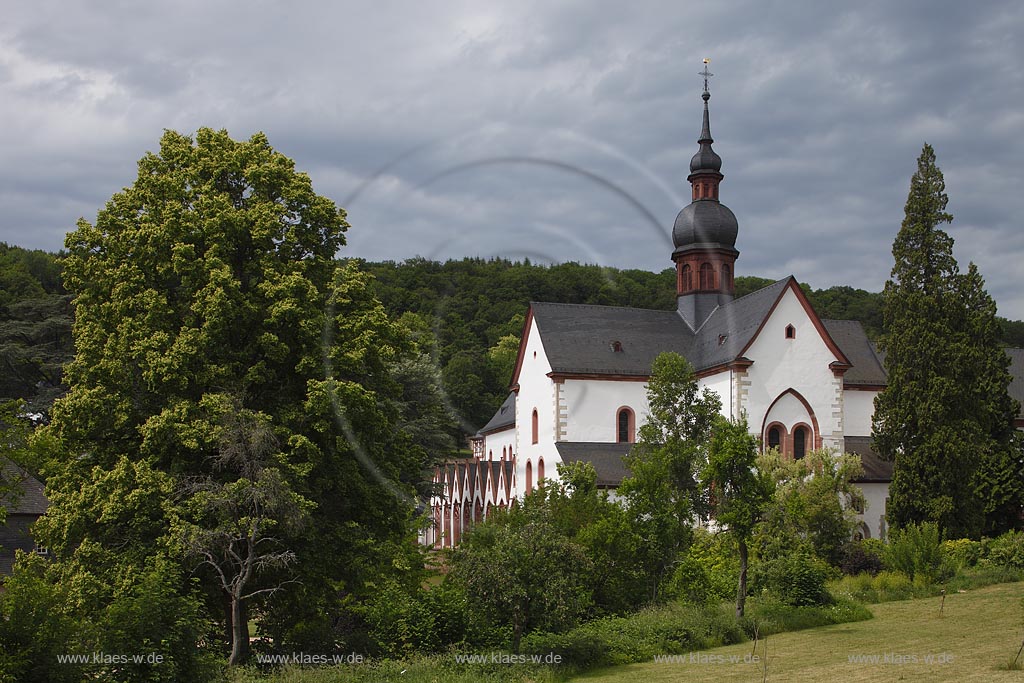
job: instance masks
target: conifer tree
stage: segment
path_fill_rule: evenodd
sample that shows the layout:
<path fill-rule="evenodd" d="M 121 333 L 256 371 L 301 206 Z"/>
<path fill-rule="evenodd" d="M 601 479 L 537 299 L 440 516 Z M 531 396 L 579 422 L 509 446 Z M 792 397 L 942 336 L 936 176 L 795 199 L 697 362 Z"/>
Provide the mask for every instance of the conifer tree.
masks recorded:
<path fill-rule="evenodd" d="M 926 143 L 920 155 L 905 208 L 905 218 L 893 246 L 895 264 L 883 294 L 886 334 L 881 340 L 889 386 L 876 398 L 873 431 L 875 445 L 882 456 L 895 462 L 888 514 L 890 523 L 897 527 L 927 521 L 937 522 L 948 537 L 977 536 L 985 525 L 986 502 L 982 497 L 993 488 L 982 483 L 984 473 L 996 465 L 990 479 L 1002 481 L 1015 408 L 1006 391 L 1009 381 L 1007 356 L 998 346 L 994 303 L 984 289 L 983 282 L 974 265 L 962 276 L 953 253 L 953 239 L 938 226 L 951 222 L 942 172 L 936 165 L 934 150 Z"/>

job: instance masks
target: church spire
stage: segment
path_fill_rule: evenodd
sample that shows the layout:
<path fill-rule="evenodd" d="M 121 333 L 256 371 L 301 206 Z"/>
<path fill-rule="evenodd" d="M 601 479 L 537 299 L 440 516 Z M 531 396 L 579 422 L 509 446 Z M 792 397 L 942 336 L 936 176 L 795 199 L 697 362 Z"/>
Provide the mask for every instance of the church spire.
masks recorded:
<path fill-rule="evenodd" d="M 704 87 L 702 98 L 704 102 L 702 127 L 701 134 L 698 140 L 699 150 L 691 159 L 690 168 L 691 173 L 688 179 L 693 185 L 693 199 L 718 199 L 718 185 L 723 177 L 720 172 L 722 162 L 721 158 L 712 148 L 713 140 L 710 129 L 709 101 L 711 96 L 709 90 L 708 79 L 714 75 L 709 72 L 708 64 L 710 60 L 705 58 L 703 71 L 698 73 L 704 77 Z M 700 183 L 694 181 L 696 177 L 700 177 Z"/>
<path fill-rule="evenodd" d="M 704 76 L 704 88 L 702 98 L 704 102 L 703 121 L 701 136 L 698 142 L 701 144 L 707 143 L 709 145 L 713 143 L 710 131 L 709 114 L 709 110 L 708 103 L 710 98 L 709 85 L 709 80 L 714 74 L 710 73 L 708 67 L 710 60 L 705 57 L 704 62 L 705 66 L 703 71 L 698 74 Z"/>
<path fill-rule="evenodd" d="M 677 271 L 677 300 L 679 313 L 693 329 L 697 328 L 715 308 L 732 300 L 734 288 L 734 264 L 739 253 L 735 248 L 738 226 L 735 216 L 719 199 L 719 184 L 724 177 L 720 172 L 722 160 L 712 147 L 713 141 L 710 130 L 708 79 L 712 76 L 708 69 L 709 59 L 704 59 L 704 70 L 699 74 L 704 77 L 702 130 L 698 141 L 699 149 L 690 161 L 690 173 L 687 179 L 692 184 L 692 203 L 680 210 L 673 227 L 673 242 L 675 249 L 672 255 Z"/>

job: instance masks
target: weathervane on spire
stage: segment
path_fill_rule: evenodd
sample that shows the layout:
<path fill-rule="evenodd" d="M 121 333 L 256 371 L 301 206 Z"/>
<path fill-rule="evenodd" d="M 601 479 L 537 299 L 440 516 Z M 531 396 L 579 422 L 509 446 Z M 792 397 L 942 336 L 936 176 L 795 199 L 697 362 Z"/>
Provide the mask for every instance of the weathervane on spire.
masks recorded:
<path fill-rule="evenodd" d="M 704 94 L 709 96 L 708 79 L 715 74 L 710 73 L 709 68 L 710 58 L 703 58 L 704 69 L 702 72 L 698 72 L 698 75 L 702 75 L 704 78 Z"/>

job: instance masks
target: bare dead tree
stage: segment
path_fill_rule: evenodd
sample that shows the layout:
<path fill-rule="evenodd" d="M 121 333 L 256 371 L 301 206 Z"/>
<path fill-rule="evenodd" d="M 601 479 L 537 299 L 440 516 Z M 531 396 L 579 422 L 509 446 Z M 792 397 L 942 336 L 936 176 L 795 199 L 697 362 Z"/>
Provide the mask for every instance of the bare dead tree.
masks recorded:
<path fill-rule="evenodd" d="M 229 618 L 231 649 L 228 665 L 240 664 L 248 654 L 248 630 L 245 616 L 247 603 L 256 597 L 272 595 L 296 580 L 279 576 L 297 561 L 296 554 L 288 548 L 286 539 L 305 524 L 313 504 L 292 490 L 279 469 L 271 465 L 271 456 L 276 450 L 276 441 L 269 426 L 251 413 L 240 411 L 226 420 L 218 461 L 219 468 L 236 474 L 238 478 L 225 482 L 211 478 L 193 479 L 182 488 L 184 516 L 178 522 L 178 539 L 184 552 L 199 561 L 197 567 L 209 567 L 230 602 Z M 276 576 L 273 585 L 265 585 L 262 581 L 269 575 Z"/>

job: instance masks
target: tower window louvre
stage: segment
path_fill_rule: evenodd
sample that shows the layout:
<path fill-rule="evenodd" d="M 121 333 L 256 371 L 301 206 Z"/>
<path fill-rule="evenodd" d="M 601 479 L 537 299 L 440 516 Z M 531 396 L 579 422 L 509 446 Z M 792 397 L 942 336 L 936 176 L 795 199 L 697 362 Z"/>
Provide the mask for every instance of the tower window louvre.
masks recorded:
<path fill-rule="evenodd" d="M 699 278 L 699 288 L 703 290 L 714 289 L 713 276 L 713 270 L 710 263 L 704 263 L 700 265 Z"/>

